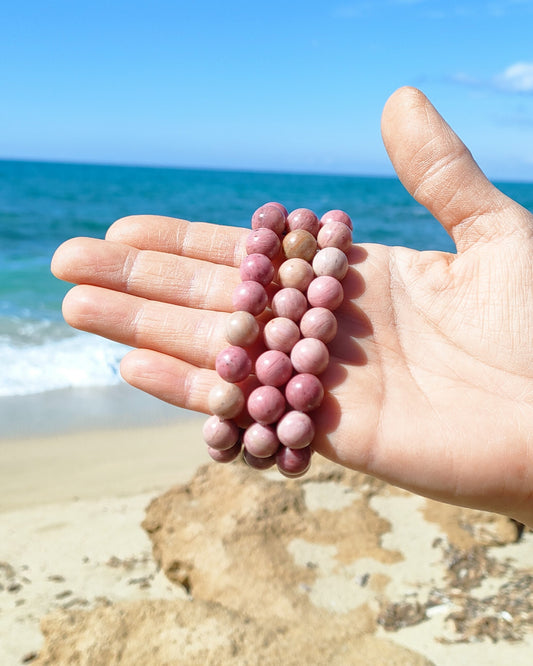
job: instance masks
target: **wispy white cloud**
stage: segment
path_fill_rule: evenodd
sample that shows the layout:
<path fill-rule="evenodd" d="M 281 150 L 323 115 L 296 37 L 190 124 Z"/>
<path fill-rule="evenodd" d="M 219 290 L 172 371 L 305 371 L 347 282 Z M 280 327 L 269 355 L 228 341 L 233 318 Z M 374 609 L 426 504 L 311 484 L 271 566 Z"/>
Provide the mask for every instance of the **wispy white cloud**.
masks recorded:
<path fill-rule="evenodd" d="M 449 76 L 448 80 L 454 83 L 474 88 L 511 93 L 533 94 L 533 62 L 527 62 L 523 61 L 509 65 L 507 68 L 488 79 L 478 78 L 465 72 L 457 72 Z"/>
<path fill-rule="evenodd" d="M 501 73 L 495 76 L 493 80 L 495 86 L 507 91 L 521 93 L 533 93 L 533 62 L 518 62 L 509 66 Z"/>

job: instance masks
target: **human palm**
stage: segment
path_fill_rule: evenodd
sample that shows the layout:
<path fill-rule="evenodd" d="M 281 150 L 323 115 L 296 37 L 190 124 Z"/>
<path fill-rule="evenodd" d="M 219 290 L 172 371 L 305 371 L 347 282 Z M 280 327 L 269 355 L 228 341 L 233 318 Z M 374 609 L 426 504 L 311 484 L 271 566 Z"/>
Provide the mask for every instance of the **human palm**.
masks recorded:
<path fill-rule="evenodd" d="M 321 378 L 328 393 L 314 416 L 317 432 L 313 448 L 332 460 L 437 499 L 506 513 L 531 524 L 533 520 L 533 216 L 487 182 L 466 149 L 419 91 L 401 88 L 388 101 L 383 116 L 383 139 L 399 176 L 410 192 L 438 218 L 457 244 L 458 255 L 368 244 L 354 246 L 349 253 L 351 268 L 345 280 L 345 301 L 337 312 L 340 332 L 330 345 L 331 363 Z M 149 216 L 122 219 L 110 228 L 106 241 L 76 238 L 63 245 L 54 256 L 53 269 L 58 277 L 79 284 L 65 298 L 64 315 L 71 325 L 135 346 L 120 366 L 126 381 L 167 401 L 197 411 L 207 411 L 207 394 L 217 380 L 214 364 L 216 354 L 224 345 L 224 321 L 231 309 L 231 292 L 240 279 L 237 267 L 244 252 L 245 230 Z"/>

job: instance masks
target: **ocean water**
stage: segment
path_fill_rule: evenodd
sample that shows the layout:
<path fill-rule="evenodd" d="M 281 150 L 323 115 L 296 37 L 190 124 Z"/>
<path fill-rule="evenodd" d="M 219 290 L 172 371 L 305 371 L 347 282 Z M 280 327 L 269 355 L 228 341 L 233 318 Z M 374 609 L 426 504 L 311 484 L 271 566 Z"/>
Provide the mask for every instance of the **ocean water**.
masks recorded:
<path fill-rule="evenodd" d="M 103 237 L 107 228 L 115 219 L 131 214 L 158 214 L 246 227 L 254 210 L 265 201 L 278 200 L 289 209 L 308 206 L 320 215 L 331 208 L 345 209 L 354 221 L 354 241 L 408 246 L 417 249 L 437 249 L 453 251 L 453 244 L 436 221 L 408 195 L 396 179 L 386 178 L 258 173 L 0 161 L 0 397 L 23 396 L 71 388 L 108 387 L 120 383 L 119 362 L 127 349 L 121 345 L 70 329 L 62 320 L 60 303 L 69 286 L 53 278 L 49 269 L 51 257 L 58 245 L 68 238 L 83 235 Z M 527 207 L 533 210 L 533 185 L 506 183 L 500 187 Z"/>

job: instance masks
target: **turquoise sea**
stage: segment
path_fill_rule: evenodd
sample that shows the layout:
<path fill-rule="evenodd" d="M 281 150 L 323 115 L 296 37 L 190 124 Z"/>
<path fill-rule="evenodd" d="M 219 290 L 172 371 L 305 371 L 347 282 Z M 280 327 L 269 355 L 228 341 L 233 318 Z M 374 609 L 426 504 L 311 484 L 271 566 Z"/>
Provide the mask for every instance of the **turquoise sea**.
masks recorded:
<path fill-rule="evenodd" d="M 118 363 L 125 350 L 123 346 L 69 329 L 61 318 L 61 302 L 68 286 L 53 278 L 49 271 L 50 259 L 57 246 L 70 237 L 84 235 L 103 237 L 108 226 L 117 218 L 131 214 L 159 214 L 246 227 L 254 210 L 265 201 L 278 200 L 289 209 L 308 206 L 320 215 L 330 208 L 346 209 L 354 221 L 354 241 L 409 246 L 418 249 L 438 249 L 453 251 L 453 245 L 436 221 L 408 195 L 396 179 L 352 176 L 291 174 L 63 164 L 8 161 L 0 161 L 0 397 L 22 396 L 78 387 L 105 387 L 120 383 Z M 499 187 L 533 211 L 533 184 L 504 183 Z"/>

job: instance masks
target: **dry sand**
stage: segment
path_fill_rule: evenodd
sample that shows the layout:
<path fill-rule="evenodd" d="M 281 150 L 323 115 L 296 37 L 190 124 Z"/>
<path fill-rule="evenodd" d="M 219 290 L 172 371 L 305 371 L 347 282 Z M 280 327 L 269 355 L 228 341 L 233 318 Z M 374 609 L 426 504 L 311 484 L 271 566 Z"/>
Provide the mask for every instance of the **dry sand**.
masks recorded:
<path fill-rule="evenodd" d="M 223 467 L 208 462 L 200 437 L 201 420 L 192 419 L 174 425 L 0 441 L 0 664 L 77 664 L 91 666 L 189 664 L 389 664 L 530 664 L 533 656 L 533 533 L 526 531 L 520 536 L 516 525 L 503 517 L 446 506 L 417 497 L 315 458 L 310 475 L 290 482 L 273 472 L 257 473 L 238 463 Z"/>

